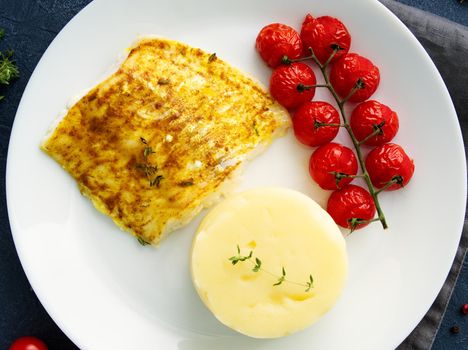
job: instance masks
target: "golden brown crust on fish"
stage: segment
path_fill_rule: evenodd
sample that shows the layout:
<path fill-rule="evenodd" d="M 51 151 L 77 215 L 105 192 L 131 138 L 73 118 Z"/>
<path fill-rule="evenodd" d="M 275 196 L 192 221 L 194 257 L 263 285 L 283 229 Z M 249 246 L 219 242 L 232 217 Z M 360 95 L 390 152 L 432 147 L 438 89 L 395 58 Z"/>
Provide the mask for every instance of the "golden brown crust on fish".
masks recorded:
<path fill-rule="evenodd" d="M 217 193 L 251 152 L 283 133 L 289 125 L 288 114 L 259 85 L 214 55 L 178 42 L 162 39 L 143 39 L 132 48 L 126 60 L 115 73 L 90 91 L 71 108 L 47 140 L 42 144 L 42 148 L 76 179 L 83 194 L 90 198 L 98 210 L 108 215 L 122 228 L 147 242 L 157 244 L 163 235 L 187 223 L 205 206 L 211 205 L 206 201 Z"/>

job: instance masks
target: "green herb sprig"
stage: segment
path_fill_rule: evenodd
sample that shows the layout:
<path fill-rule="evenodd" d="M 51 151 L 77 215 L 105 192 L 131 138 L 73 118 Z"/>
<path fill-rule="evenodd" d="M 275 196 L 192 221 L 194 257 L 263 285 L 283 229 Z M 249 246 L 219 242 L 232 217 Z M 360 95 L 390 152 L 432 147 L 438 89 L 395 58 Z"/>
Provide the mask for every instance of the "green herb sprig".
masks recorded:
<path fill-rule="evenodd" d="M 0 53 L 0 84 L 5 85 L 9 85 L 11 81 L 19 77 L 19 70 L 15 62 L 12 58 L 13 54 L 14 54 L 13 50 L 10 50 L 5 53 Z M 5 30 L 0 28 L 0 40 L 4 39 L 5 34 Z M 0 96 L 1 101 L 5 96 Z"/>
<path fill-rule="evenodd" d="M 152 147 L 148 146 L 148 143 L 146 139 L 140 136 L 140 140 L 145 146 L 143 153 L 144 163 L 140 163 L 136 164 L 136 168 L 144 173 L 148 179 L 150 187 L 155 186 L 159 188 L 161 182 L 165 177 L 161 175 L 157 175 L 158 169 L 158 165 L 151 165 L 148 159 L 150 155 L 155 153 Z"/>
<path fill-rule="evenodd" d="M 255 131 L 256 136 L 259 136 L 259 133 L 256 122 L 255 120 L 252 125 L 253 127 L 254 133 Z"/>
<path fill-rule="evenodd" d="M 208 58 L 208 62 L 210 63 L 216 60 L 217 58 L 217 57 L 216 53 L 212 53 Z"/>
<path fill-rule="evenodd" d="M 257 257 L 253 257 L 253 251 L 251 250 L 248 255 L 242 255 L 239 245 L 237 245 L 237 255 L 232 256 L 228 259 L 234 266 L 240 262 L 248 261 L 254 264 L 254 266 L 252 269 L 253 272 L 257 273 L 261 271 L 270 275 L 276 278 L 276 282 L 271 286 L 278 286 L 286 282 L 287 283 L 294 284 L 299 286 L 306 287 L 305 292 L 310 292 L 313 287 L 314 281 L 311 273 L 309 276 L 309 280 L 305 283 L 301 283 L 293 281 L 286 279 L 286 272 L 285 267 L 282 267 L 280 275 L 275 274 L 267 270 L 262 267 L 262 261 Z"/>
<path fill-rule="evenodd" d="M 273 286 L 277 286 L 282 284 L 285 280 L 286 274 L 285 268 L 283 266 L 282 268 L 282 275 L 278 278 L 277 282 L 273 284 Z"/>
<path fill-rule="evenodd" d="M 143 246 L 149 245 L 150 243 L 146 241 L 141 237 L 138 236 L 137 239 L 138 243 L 139 243 Z"/>

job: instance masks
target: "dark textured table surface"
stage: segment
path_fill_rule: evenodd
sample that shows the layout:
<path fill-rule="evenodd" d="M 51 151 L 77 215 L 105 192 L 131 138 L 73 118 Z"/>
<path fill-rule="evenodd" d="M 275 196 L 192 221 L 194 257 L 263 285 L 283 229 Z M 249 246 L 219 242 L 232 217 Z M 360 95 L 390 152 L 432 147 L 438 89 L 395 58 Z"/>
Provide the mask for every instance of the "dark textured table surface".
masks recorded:
<path fill-rule="evenodd" d="M 7 88 L 0 86 L 0 95 L 5 95 L 5 100 L 0 102 L 0 177 L 2 182 L 0 189 L 0 349 L 7 349 L 15 338 L 26 335 L 41 337 L 48 345 L 51 350 L 56 349 L 66 350 L 76 348 L 59 329 L 47 314 L 31 289 L 17 257 L 10 231 L 5 200 L 5 171 L 8 142 L 12 124 L 22 94 L 30 76 L 40 58 L 52 40 L 61 29 L 90 0 L 0 0 L 0 27 L 5 29 L 6 37 L 0 44 L 0 51 L 14 48 L 21 73 L 21 77 Z M 460 306 L 464 303 L 468 303 L 468 261 L 465 262 L 433 347 L 434 350 L 441 349 L 468 349 L 468 316 L 461 315 Z M 455 0 L 399 0 L 400 2 L 426 10 L 464 25 L 468 27 L 468 3 L 461 5 Z M 458 325 L 462 331 L 458 334 L 452 334 L 449 330 L 452 325 Z M 463 126 L 464 132 L 468 127 L 468 121 L 464 121 Z"/>

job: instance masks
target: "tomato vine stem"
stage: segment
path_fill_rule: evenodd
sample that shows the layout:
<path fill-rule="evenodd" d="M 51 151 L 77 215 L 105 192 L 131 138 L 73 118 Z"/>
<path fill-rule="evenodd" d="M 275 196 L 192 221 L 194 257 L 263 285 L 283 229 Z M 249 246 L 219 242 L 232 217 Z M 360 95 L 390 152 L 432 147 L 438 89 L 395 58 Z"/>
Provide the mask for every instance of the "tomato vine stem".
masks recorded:
<path fill-rule="evenodd" d="M 359 145 L 361 145 L 363 144 L 371 138 L 377 135 L 381 135 L 383 134 L 383 130 L 382 128 L 385 124 L 385 122 L 383 121 L 379 124 L 373 124 L 373 132 L 360 141 L 359 140 Z"/>
<path fill-rule="evenodd" d="M 356 229 L 358 225 L 365 224 L 367 224 L 381 220 L 379 218 L 369 219 L 371 220 L 366 220 L 358 218 L 352 218 L 348 220 L 348 221 L 351 227 L 351 233 Z"/>
<path fill-rule="evenodd" d="M 389 181 L 381 188 L 375 191 L 377 195 L 381 192 L 387 189 L 395 184 L 400 184 L 398 185 L 402 186 L 403 178 L 400 176 L 395 176 Z"/>
<path fill-rule="evenodd" d="M 318 84 L 310 85 L 306 85 L 299 83 L 296 88 L 297 90 L 297 91 L 301 92 L 312 89 L 313 88 L 320 87 L 324 87 L 328 88 L 329 86 L 325 84 Z"/>
<path fill-rule="evenodd" d="M 314 129 L 317 129 L 321 127 L 327 127 L 325 126 L 332 127 L 344 127 L 344 125 L 343 124 L 335 123 L 330 123 L 320 122 L 315 120 L 314 123 Z"/>
<path fill-rule="evenodd" d="M 319 61 L 311 47 L 308 48 L 311 54 L 309 57 L 316 63 L 320 70 L 325 81 L 325 85 L 333 96 L 339 108 L 341 116 L 343 120 L 343 126 L 347 131 L 351 139 L 355 149 L 362 172 L 362 176 L 365 181 L 369 191 L 373 199 L 377 212 L 377 220 L 381 222 L 383 228 L 387 229 L 388 227 L 384 213 L 379 202 L 378 195 L 380 192 L 375 189 L 370 179 L 361 150 L 361 145 L 355 136 L 348 122 L 344 109 L 344 105 L 355 92 L 364 87 L 363 80 L 359 79 L 356 84 L 347 96 L 343 99 L 340 98 L 331 84 L 326 70 L 333 57 L 340 49 L 339 47 L 335 47 L 329 59 L 323 64 Z"/>

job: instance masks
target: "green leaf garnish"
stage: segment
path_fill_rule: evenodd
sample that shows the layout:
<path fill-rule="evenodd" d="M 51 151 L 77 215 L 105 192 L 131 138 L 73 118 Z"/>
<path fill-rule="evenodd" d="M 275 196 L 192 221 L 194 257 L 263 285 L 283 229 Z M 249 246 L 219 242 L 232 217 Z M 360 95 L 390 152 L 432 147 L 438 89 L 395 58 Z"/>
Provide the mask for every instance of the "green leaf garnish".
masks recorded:
<path fill-rule="evenodd" d="M 161 175 L 157 175 L 153 180 L 150 180 L 150 185 L 151 187 L 155 185 L 159 188 L 160 184 L 160 183 L 164 178 L 165 177 Z"/>
<path fill-rule="evenodd" d="M 305 291 L 308 292 L 310 291 L 313 286 L 313 279 L 312 275 L 309 275 L 309 280 L 310 281 L 306 282 L 306 285 L 307 287 Z"/>
<path fill-rule="evenodd" d="M 138 236 L 137 239 L 138 242 L 143 246 L 149 245 L 150 243 L 146 241 L 141 237 Z"/>
<path fill-rule="evenodd" d="M 208 59 L 208 62 L 212 62 L 216 60 L 217 58 L 216 53 L 214 53 L 210 55 Z"/>
<path fill-rule="evenodd" d="M 256 263 L 253 269 L 251 270 L 254 272 L 258 272 L 260 270 L 261 266 L 262 263 L 260 259 L 256 257 L 255 259 Z"/>
<path fill-rule="evenodd" d="M 8 85 L 12 80 L 19 77 L 19 72 L 18 68 L 12 59 L 11 61 L 10 59 L 13 54 L 13 51 L 9 51 L 5 54 L 0 54 L 0 84 Z"/>
<path fill-rule="evenodd" d="M 240 253 L 240 248 L 238 244 L 237 246 L 237 250 L 238 254 L 229 258 L 229 261 L 231 261 L 232 265 L 236 265 L 239 262 L 245 261 L 251 258 L 253 253 L 251 250 L 248 256 L 242 256 Z"/>
<path fill-rule="evenodd" d="M 145 159 L 147 159 L 147 157 L 151 154 L 155 153 L 152 148 L 153 147 L 145 147 L 144 152 L 143 154 Z"/>
<path fill-rule="evenodd" d="M 228 259 L 233 265 L 235 265 L 240 262 L 243 262 L 248 260 L 252 262 L 253 266 L 252 271 L 256 273 L 262 271 L 268 274 L 277 278 L 277 282 L 272 285 L 274 286 L 278 286 L 285 282 L 305 287 L 305 292 L 310 292 L 311 288 L 313 288 L 313 278 L 311 274 L 309 276 L 309 280 L 305 283 L 300 283 L 292 281 L 286 279 L 286 271 L 284 267 L 282 267 L 282 272 L 281 276 L 277 276 L 277 275 L 266 270 L 262 266 L 262 261 L 257 257 L 255 257 L 255 263 L 252 258 L 253 256 L 253 250 L 247 255 L 242 255 L 241 250 L 239 245 L 237 245 L 237 254 L 233 256 Z"/>
<path fill-rule="evenodd" d="M 280 276 L 275 284 L 273 284 L 273 286 L 277 286 L 282 284 L 285 280 L 286 272 L 285 273 L 285 269 L 286 268 L 282 267 L 282 275 Z"/>

